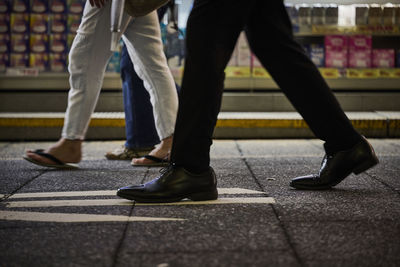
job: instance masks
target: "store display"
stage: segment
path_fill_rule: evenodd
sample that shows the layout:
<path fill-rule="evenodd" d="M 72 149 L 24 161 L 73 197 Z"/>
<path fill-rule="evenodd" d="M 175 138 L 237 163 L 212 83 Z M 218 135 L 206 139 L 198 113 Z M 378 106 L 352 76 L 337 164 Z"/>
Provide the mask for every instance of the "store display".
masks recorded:
<path fill-rule="evenodd" d="M 40 71 L 44 71 L 48 69 L 48 53 L 30 53 L 29 60 L 29 66 L 37 69 Z"/>
<path fill-rule="evenodd" d="M 348 57 L 349 55 L 348 66 L 350 68 L 370 68 L 371 66 L 372 39 L 371 36 L 361 35 L 354 36 L 349 36 L 349 44 L 348 48 L 349 50 Z"/>
<path fill-rule="evenodd" d="M 2 56 L 10 52 L 10 38 L 9 34 L 0 34 L 0 57 L 4 57 Z"/>
<path fill-rule="evenodd" d="M 325 59 L 325 66 L 328 68 L 346 68 L 348 64 L 347 62 L 348 60 L 348 40 L 347 36 L 341 35 L 332 35 L 330 36 L 326 36 L 325 39 L 325 52 L 326 50 Z"/>
<path fill-rule="evenodd" d="M 307 54 L 308 54 L 310 58 L 317 67 L 324 67 L 325 65 L 325 50 L 324 45 L 320 44 L 310 44 L 305 46 Z"/>
<path fill-rule="evenodd" d="M 7 0 L 0 0 L 0 13 L 7 14 L 5 13 L 10 13 L 10 8 L 9 1 Z"/>
<path fill-rule="evenodd" d="M 372 54 L 372 67 L 377 68 L 392 68 L 394 67 L 395 55 L 394 49 L 373 49 Z"/>
<path fill-rule="evenodd" d="M 11 12 L 20 13 L 25 13 L 29 12 L 29 0 L 14 0 L 12 1 L 11 2 Z"/>
<path fill-rule="evenodd" d="M 0 13 L 0 34 L 8 34 L 10 32 L 9 25 L 9 21 L 10 19 L 8 14 L 6 14 Z"/>

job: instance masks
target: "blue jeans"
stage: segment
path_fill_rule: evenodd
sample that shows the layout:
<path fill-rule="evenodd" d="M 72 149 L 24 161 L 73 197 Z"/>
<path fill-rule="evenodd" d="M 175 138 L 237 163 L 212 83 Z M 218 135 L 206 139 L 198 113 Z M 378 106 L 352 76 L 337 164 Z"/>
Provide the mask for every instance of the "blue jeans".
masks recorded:
<path fill-rule="evenodd" d="M 124 44 L 122 49 L 120 65 L 122 82 L 123 97 L 125 117 L 126 142 L 125 147 L 133 149 L 134 148 L 150 147 L 160 142 L 155 126 L 153 111 L 149 94 L 145 88 L 141 79 L 137 75 L 134 69 L 126 48 Z"/>

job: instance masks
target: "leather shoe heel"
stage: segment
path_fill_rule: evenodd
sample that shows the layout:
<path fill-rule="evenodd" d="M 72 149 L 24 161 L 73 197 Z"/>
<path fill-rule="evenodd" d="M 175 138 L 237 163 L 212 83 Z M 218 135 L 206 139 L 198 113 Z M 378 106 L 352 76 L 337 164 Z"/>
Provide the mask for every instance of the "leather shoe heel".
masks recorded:
<path fill-rule="evenodd" d="M 292 179 L 290 186 L 298 189 L 315 190 L 320 190 L 329 189 L 338 184 L 349 175 L 353 173 L 357 175 L 369 169 L 379 163 L 379 161 L 375 153 L 373 148 L 363 136 L 362 140 L 352 148 L 348 150 L 340 151 L 332 155 L 325 155 L 321 165 L 320 172 L 316 175 L 311 175 L 299 177 Z"/>
<path fill-rule="evenodd" d="M 365 162 L 362 164 L 361 164 L 355 168 L 354 168 L 353 172 L 356 176 L 357 175 L 365 171 L 378 164 L 379 162 L 379 161 L 374 154 L 374 156 L 376 157 L 372 158 L 366 162 Z"/>
<path fill-rule="evenodd" d="M 214 190 L 210 192 L 204 192 L 191 194 L 188 198 L 194 201 L 201 201 L 212 200 L 216 200 L 218 197 L 218 191 L 216 190 Z"/>

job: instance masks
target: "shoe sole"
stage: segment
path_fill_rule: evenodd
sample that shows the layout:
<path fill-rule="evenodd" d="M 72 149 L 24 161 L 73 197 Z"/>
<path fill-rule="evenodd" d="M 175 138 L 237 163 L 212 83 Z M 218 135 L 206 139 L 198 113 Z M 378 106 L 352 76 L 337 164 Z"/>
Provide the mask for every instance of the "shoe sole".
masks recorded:
<path fill-rule="evenodd" d="M 137 197 L 133 197 L 129 195 L 124 194 L 119 191 L 117 191 L 117 196 L 130 200 L 133 200 L 137 202 L 144 203 L 165 203 L 178 202 L 186 198 L 187 198 L 193 201 L 201 201 L 216 200 L 218 197 L 218 192 L 216 188 L 214 191 L 208 192 L 204 192 L 194 193 L 184 196 L 172 198 L 154 199 L 149 199 Z"/>
<path fill-rule="evenodd" d="M 79 168 L 78 164 L 70 163 L 64 163 L 63 165 L 57 164 L 49 164 L 40 162 L 33 159 L 29 157 L 25 156 L 23 156 L 23 159 L 38 166 L 46 167 L 51 168 L 63 170 L 72 170 L 79 169 Z"/>

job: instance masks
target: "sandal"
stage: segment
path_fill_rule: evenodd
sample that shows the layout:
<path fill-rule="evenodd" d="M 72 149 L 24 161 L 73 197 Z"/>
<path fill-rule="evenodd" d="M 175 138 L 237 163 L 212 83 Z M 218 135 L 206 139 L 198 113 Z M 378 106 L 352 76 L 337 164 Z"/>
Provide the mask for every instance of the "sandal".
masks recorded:
<path fill-rule="evenodd" d="M 168 157 L 162 158 L 157 157 L 150 155 L 146 155 L 142 157 L 145 158 L 149 160 L 153 161 L 153 163 L 131 163 L 132 166 L 149 167 L 159 167 L 168 166 L 170 162 L 169 161 L 167 158 Z"/>
<path fill-rule="evenodd" d="M 32 153 L 51 160 L 52 161 L 56 163 L 54 164 L 44 163 L 36 160 L 25 155 L 23 158 L 28 161 L 34 164 L 41 166 L 53 168 L 62 169 L 77 169 L 79 168 L 77 164 L 71 163 L 65 163 L 61 161 L 52 155 L 48 153 L 44 152 L 44 150 L 42 149 L 38 149 L 33 151 L 32 152 Z"/>

